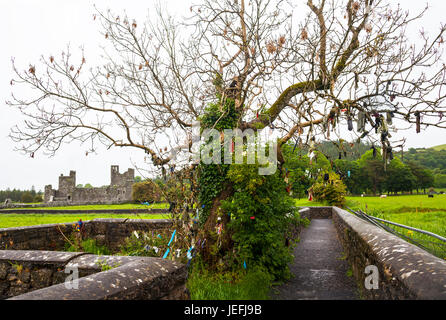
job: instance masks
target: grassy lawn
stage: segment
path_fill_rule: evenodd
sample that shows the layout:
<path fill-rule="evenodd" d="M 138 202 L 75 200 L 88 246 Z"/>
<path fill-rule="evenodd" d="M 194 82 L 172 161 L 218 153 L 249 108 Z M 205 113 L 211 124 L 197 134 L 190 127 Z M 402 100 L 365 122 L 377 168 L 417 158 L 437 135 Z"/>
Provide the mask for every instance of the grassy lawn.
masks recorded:
<path fill-rule="evenodd" d="M 304 198 L 300 199 L 296 199 L 295 202 L 297 207 L 306 207 L 323 206 L 327 206 L 327 205 L 314 201 L 308 201 L 308 199 Z"/>
<path fill-rule="evenodd" d="M 385 198 L 375 197 L 347 197 L 347 206 L 355 210 L 362 210 L 369 214 L 391 221 L 405 225 L 421 229 L 435 233 L 446 238 L 446 195 L 435 195 L 434 198 L 430 198 L 426 195 L 405 195 L 403 196 L 393 196 Z M 323 206 L 323 204 L 313 201 L 311 202 L 306 199 L 296 200 L 296 206 Z"/>
<path fill-rule="evenodd" d="M 355 210 L 360 209 L 370 214 L 379 216 L 388 220 L 433 232 L 446 237 L 446 195 L 435 195 L 434 198 L 428 198 L 427 195 L 407 195 L 403 196 L 393 196 L 385 198 L 375 197 L 347 197 L 347 206 Z M 55 215 L 35 214 L 0 214 L 0 228 L 56 223 L 76 222 L 80 217 L 84 220 L 90 220 L 96 218 L 136 218 L 155 219 L 168 218 L 170 215 L 152 214 L 142 214 L 138 215 L 130 214 L 71 214 L 59 214 Z M 146 209 L 150 208 L 165 209 L 169 206 L 167 203 L 160 203 L 149 206 L 138 204 L 104 205 L 100 205 L 32 208 L 35 209 L 44 209 L 49 211 L 59 209 L 76 211 L 77 210 L 120 209 Z M 324 204 L 304 199 L 296 200 L 296 206 L 302 207 L 311 206 L 324 206 Z"/>
<path fill-rule="evenodd" d="M 445 150 L 446 148 L 446 144 L 442 144 L 444 145 L 440 145 L 432 148 L 430 149 L 433 149 L 437 151 Z"/>
<path fill-rule="evenodd" d="M 214 274 L 202 269 L 193 268 L 191 271 L 187 281 L 187 286 L 191 293 L 191 300 L 268 300 L 271 283 L 271 277 L 266 273 L 255 269 L 240 273 L 227 273 L 223 274 L 217 273 Z"/>
<path fill-rule="evenodd" d="M 168 219 L 170 215 L 164 214 L 142 214 L 138 215 L 134 214 L 63 214 L 0 214 L 0 228 L 4 228 L 36 225 L 45 224 L 64 223 L 75 222 L 81 219 L 84 221 L 91 220 L 97 218 L 118 218 L 141 219 Z"/>
<path fill-rule="evenodd" d="M 21 208 L 13 208 L 8 210 L 15 210 L 13 209 L 20 210 L 34 209 L 47 210 L 93 210 L 116 209 L 147 209 L 151 208 L 156 209 L 165 209 L 169 208 L 169 203 L 156 203 L 150 206 L 139 204 L 125 204 L 103 205 L 86 205 L 72 206 L 50 207 L 43 207 Z"/>

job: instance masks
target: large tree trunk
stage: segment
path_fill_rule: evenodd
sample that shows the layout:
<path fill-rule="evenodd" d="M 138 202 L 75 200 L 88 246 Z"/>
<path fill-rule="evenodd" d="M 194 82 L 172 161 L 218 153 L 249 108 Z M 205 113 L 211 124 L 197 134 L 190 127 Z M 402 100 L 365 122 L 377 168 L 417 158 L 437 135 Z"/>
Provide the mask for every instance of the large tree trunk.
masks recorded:
<path fill-rule="evenodd" d="M 223 189 L 217 197 L 213 201 L 211 209 L 208 217 L 201 230 L 199 238 L 207 240 L 203 248 L 198 248 L 201 252 L 203 260 L 212 265 L 216 264 L 220 258 L 225 255 L 225 253 L 232 249 L 233 245 L 232 236 L 227 227 L 230 220 L 230 218 L 227 214 L 219 215 L 220 211 L 221 202 L 231 197 L 234 191 L 230 182 L 224 183 Z M 221 235 L 217 235 L 217 227 L 218 223 L 222 223 L 222 231 Z M 221 221 L 217 220 L 220 215 Z M 214 250 L 217 245 L 217 251 Z"/>

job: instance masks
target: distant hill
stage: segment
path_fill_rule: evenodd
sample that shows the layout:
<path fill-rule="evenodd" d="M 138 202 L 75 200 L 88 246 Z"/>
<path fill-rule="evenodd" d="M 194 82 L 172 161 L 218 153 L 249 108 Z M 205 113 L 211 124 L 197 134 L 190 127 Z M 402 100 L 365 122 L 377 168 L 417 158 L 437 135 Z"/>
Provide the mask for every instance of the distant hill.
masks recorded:
<path fill-rule="evenodd" d="M 350 144 L 350 143 L 345 141 L 341 142 L 337 141 L 322 141 L 316 146 L 317 150 L 323 153 L 328 159 L 333 160 L 338 159 L 340 154 L 342 159 L 352 161 L 359 159 L 366 151 L 370 150 L 371 145 L 362 143 L 364 142 Z"/>
<path fill-rule="evenodd" d="M 436 147 L 432 147 L 429 149 L 433 149 L 437 151 L 446 150 L 446 144 L 442 144 L 444 145 L 434 146 Z"/>
<path fill-rule="evenodd" d="M 435 147 L 429 148 L 422 148 L 418 149 L 410 148 L 404 155 L 404 161 L 412 161 L 433 171 L 434 174 L 446 174 L 446 145 L 440 145 Z"/>

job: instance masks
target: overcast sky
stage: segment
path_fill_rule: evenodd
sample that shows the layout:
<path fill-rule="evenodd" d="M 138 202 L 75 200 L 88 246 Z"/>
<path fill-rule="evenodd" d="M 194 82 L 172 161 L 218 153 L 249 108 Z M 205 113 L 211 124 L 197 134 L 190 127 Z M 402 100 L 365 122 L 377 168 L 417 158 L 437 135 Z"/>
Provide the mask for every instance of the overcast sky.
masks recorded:
<path fill-rule="evenodd" d="M 15 58 L 16 64 L 24 69 L 28 68 L 29 63 L 37 63 L 40 56 L 59 55 L 69 42 L 73 50 L 83 45 L 87 57 L 99 56 L 100 52 L 98 45 L 103 40 L 97 24 L 92 18 L 95 4 L 99 9 L 111 8 L 115 12 L 121 12 L 125 10 L 130 17 L 140 21 L 146 17 L 148 11 L 154 7 L 156 0 L 133 0 L 129 1 L 115 0 L 85 0 L 79 1 L 69 0 L 16 0 L 10 1 L 0 0 L 0 26 L 3 42 L 0 54 L 0 189 L 13 188 L 27 189 L 34 185 L 37 190 L 43 190 L 46 184 L 51 184 L 57 188 L 58 176 L 62 173 L 66 176 L 71 169 L 77 171 L 77 183 L 90 183 L 94 186 L 108 185 L 110 181 L 110 165 L 119 165 L 122 172 L 135 164 L 142 165 L 144 154 L 140 151 L 117 149 L 105 150 L 101 147 L 98 153 L 85 156 L 86 146 L 72 145 L 63 147 L 55 157 L 49 158 L 39 154 L 33 159 L 14 151 L 14 143 L 7 137 L 11 127 L 23 120 L 19 112 L 7 106 L 4 101 L 9 100 L 11 92 L 10 80 L 14 77 L 11 66 L 11 57 Z M 446 143 L 446 132 L 437 129 L 429 129 L 417 135 L 413 129 L 397 135 L 407 137 L 407 147 L 429 147 Z M 441 23 L 446 23 L 446 0 L 431 0 L 427 2 L 432 7 L 417 28 L 423 27 L 426 31 L 432 33 L 438 29 Z M 166 0 L 162 2 L 169 12 L 180 15 L 187 12 L 192 0 Z M 403 7 L 411 11 L 421 8 L 427 1 L 406 0 L 401 2 Z M 412 30 L 413 41 L 417 40 L 418 34 L 417 30 Z M 303 6 L 307 1 L 301 0 Z"/>

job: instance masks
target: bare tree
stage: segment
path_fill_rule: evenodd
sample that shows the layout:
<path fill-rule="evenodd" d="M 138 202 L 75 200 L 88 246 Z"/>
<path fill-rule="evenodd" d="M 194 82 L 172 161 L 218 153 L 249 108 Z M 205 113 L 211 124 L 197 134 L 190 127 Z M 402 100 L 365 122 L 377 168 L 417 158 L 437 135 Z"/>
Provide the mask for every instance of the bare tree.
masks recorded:
<path fill-rule="evenodd" d="M 104 37 L 110 41 L 102 64 L 87 71 L 87 60 L 83 55 L 74 61 L 68 48 L 61 57 L 43 56 L 39 65 L 31 65 L 24 72 L 13 65 L 17 76 L 10 84 L 31 87 L 36 95 L 32 97 L 13 97 L 8 104 L 19 108 L 28 119 L 24 126 L 12 129 L 11 137 L 23 145 L 22 150 L 32 155 L 41 150 L 54 154 L 62 144 L 73 140 L 99 142 L 109 147 L 128 147 L 139 148 L 148 154 L 154 166 L 165 171 L 175 165 L 177 170 L 191 167 L 188 152 L 181 158 L 173 159 L 171 149 L 184 145 L 190 152 L 193 121 L 201 121 L 209 103 L 219 103 L 222 109 L 227 98 L 235 100 L 238 128 L 259 131 L 269 127 L 280 133 L 278 159 L 283 162 L 280 147 L 295 137 L 301 146 L 306 145 L 314 146 L 315 138 L 330 139 L 365 139 L 382 145 L 384 164 L 392 157 L 392 149 L 405 141 L 393 141 L 391 132 L 404 123 L 416 126 L 417 133 L 426 126 L 446 127 L 446 121 L 443 117 L 445 93 L 445 66 L 442 61 L 445 25 L 433 37 L 421 32 L 418 38 L 420 45 L 414 45 L 406 33 L 408 27 L 418 22 L 428 8 L 412 16 L 401 7 L 384 0 L 307 0 L 307 17 L 296 23 L 293 4 L 279 0 L 204 0 L 190 8 L 189 18 L 177 21 L 160 11 L 156 22 L 140 24 L 128 17 L 100 11 L 93 17 L 101 22 Z M 216 198 L 209 220 L 215 220 L 215 207 L 232 192 L 227 188 Z"/>

